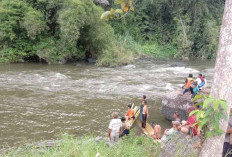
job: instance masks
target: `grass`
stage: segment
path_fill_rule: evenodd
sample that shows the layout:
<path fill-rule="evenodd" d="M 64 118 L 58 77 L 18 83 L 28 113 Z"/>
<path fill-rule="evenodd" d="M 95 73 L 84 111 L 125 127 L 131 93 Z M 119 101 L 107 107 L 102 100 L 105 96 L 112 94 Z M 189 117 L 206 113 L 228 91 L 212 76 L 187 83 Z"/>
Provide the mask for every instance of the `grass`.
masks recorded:
<path fill-rule="evenodd" d="M 158 156 L 161 148 L 159 144 L 155 144 L 152 139 L 145 136 L 136 136 L 132 133 L 131 135 L 122 139 L 119 144 L 112 147 L 109 146 L 107 140 L 104 140 L 100 142 L 95 141 L 94 137 L 75 138 L 75 137 L 66 134 L 62 135 L 61 140 L 53 147 L 47 148 L 49 147 L 43 147 L 37 148 L 33 144 L 29 146 L 20 147 L 15 150 L 10 150 L 4 154 L 1 154 L 0 157 L 95 157 L 98 152 L 101 157 L 154 157 Z"/>
<path fill-rule="evenodd" d="M 116 35 L 116 41 L 113 47 L 104 51 L 102 55 L 98 58 L 98 65 L 101 66 L 107 66 L 111 67 L 124 65 L 129 64 L 134 62 L 136 58 L 138 58 L 142 55 L 144 55 L 152 57 L 158 59 L 170 59 L 180 57 L 177 55 L 180 55 L 177 50 L 173 45 L 169 44 L 165 45 L 161 45 L 155 42 L 142 44 L 134 40 L 129 34 L 124 34 L 126 35 Z"/>

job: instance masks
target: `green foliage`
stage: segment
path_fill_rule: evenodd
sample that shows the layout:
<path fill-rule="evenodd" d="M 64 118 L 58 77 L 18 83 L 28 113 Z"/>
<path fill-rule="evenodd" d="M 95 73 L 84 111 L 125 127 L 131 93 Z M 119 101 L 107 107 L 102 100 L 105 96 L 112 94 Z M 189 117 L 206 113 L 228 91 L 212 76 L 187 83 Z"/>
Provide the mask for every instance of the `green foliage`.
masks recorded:
<path fill-rule="evenodd" d="M 136 136 L 132 134 L 122 140 L 120 140 L 120 144 L 110 147 L 106 139 L 100 142 L 96 142 L 93 137 L 75 138 L 69 135 L 63 135 L 60 141 L 53 147 L 48 148 L 44 146 L 37 149 L 35 145 L 30 145 L 26 147 L 21 147 L 16 150 L 12 150 L 4 154 L 0 155 L 2 157 L 8 156 L 9 157 L 23 157 L 27 156 L 34 157 L 56 157 L 60 156 L 81 157 L 94 157 L 98 152 L 101 157 L 126 157 L 124 156 L 131 157 L 139 157 L 144 156 L 157 157 L 161 149 L 160 145 L 154 143 L 153 139 L 142 136 Z"/>
<path fill-rule="evenodd" d="M 135 57 L 135 53 L 136 51 L 137 55 L 139 54 L 142 47 L 129 36 L 127 37 L 117 36 L 117 42 L 116 40 L 114 46 L 109 49 L 104 50 L 102 54 L 98 59 L 98 65 L 103 66 L 108 66 L 113 67 L 119 65 L 125 65 L 133 62 Z"/>
<path fill-rule="evenodd" d="M 101 19 L 109 20 L 110 19 L 119 19 L 121 18 L 130 11 L 134 11 L 134 4 L 135 0 L 115 0 L 115 4 L 117 4 L 121 6 L 121 9 L 112 9 L 112 7 L 110 11 L 108 11 L 104 12 L 101 16 Z M 124 15 L 122 14 L 125 13 Z"/>
<path fill-rule="evenodd" d="M 100 19 L 103 9 L 95 5 L 92 0 L 87 0 L 83 1 L 79 0 L 68 0 L 64 1 L 60 0 L 38 0 L 40 1 L 24 0 L 21 1 L 15 0 L 10 1 L 6 0 L 1 0 L 0 5 L 0 62 L 15 62 L 22 61 L 32 56 L 37 56 L 49 63 L 64 63 L 69 59 L 83 59 L 86 57 L 90 57 L 97 58 L 103 51 L 111 48 L 115 38 L 113 29 L 110 25 Z"/>
<path fill-rule="evenodd" d="M 177 50 L 173 45 L 169 44 L 165 45 L 161 45 L 155 42 L 152 44 L 147 44 L 143 46 L 144 51 L 143 52 L 148 55 L 153 57 L 162 59 L 169 58 L 176 58 Z"/>
<path fill-rule="evenodd" d="M 227 119 L 226 113 L 227 109 L 227 106 L 225 100 L 220 100 L 222 99 L 216 100 L 215 99 L 215 98 L 210 96 L 198 95 L 191 101 L 195 102 L 194 101 L 204 98 L 204 102 L 199 102 L 195 105 L 203 106 L 201 110 L 195 110 L 191 112 L 189 116 L 190 116 L 193 114 L 195 114 L 196 115 L 197 123 L 193 124 L 195 125 L 199 124 L 198 128 L 200 131 L 201 129 L 203 134 L 207 139 L 213 136 L 217 136 L 223 134 L 224 132 L 224 131 L 220 129 L 220 120 L 223 119 Z"/>
<path fill-rule="evenodd" d="M 135 11 L 129 13 L 123 18 L 119 20 L 111 20 L 110 22 L 115 30 L 115 34 L 125 34 L 127 31 L 136 41 L 143 42 L 155 42 L 161 45 L 172 45 L 174 49 L 176 49 L 174 57 L 178 58 L 183 56 L 191 58 L 211 59 L 216 57 L 216 54 L 219 36 L 219 32 L 224 6 L 224 0 L 215 1 L 217 0 L 196 1 L 192 0 L 185 2 L 182 0 L 167 0 L 163 1 L 159 0 L 149 0 L 145 1 L 141 0 L 137 0 L 135 6 Z M 112 7 L 118 7 L 112 4 L 111 3 Z"/>

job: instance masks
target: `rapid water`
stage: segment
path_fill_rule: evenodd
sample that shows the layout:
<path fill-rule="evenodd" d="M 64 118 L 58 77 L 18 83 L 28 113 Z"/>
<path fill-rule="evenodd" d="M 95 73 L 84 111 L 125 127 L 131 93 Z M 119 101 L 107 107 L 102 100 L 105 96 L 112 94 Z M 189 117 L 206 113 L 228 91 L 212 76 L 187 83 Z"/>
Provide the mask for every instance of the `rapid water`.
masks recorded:
<path fill-rule="evenodd" d="M 128 103 L 134 103 L 138 106 L 141 102 L 141 96 L 146 95 L 147 97 L 150 115 L 148 121 L 159 123 L 164 128 L 170 127 L 170 123 L 162 116 L 160 104 L 163 96 L 169 91 L 179 89 L 189 73 L 193 73 L 195 77 L 200 72 L 206 75 L 208 84 L 211 85 L 214 70 L 213 69 L 214 63 L 204 62 L 199 63 L 195 62 L 185 63 L 186 67 L 169 67 L 172 62 L 140 60 L 134 64 L 116 68 L 109 68 L 97 67 L 93 65 L 82 64 L 56 65 L 32 64 L 18 64 L 0 65 L 0 149 L 13 146 L 18 146 L 29 142 L 42 140 L 55 139 L 63 132 L 68 132 L 77 136 L 81 136 L 91 134 L 103 136 L 107 136 L 107 130 L 112 111 L 118 111 L 122 117 L 125 114 Z"/>

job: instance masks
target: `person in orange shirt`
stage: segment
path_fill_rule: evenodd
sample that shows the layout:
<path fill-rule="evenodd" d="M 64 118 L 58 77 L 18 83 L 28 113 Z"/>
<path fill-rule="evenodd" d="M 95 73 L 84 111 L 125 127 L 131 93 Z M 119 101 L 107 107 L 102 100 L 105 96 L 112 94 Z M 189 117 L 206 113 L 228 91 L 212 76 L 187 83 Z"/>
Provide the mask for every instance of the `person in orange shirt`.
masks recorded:
<path fill-rule="evenodd" d="M 130 104 L 129 103 L 127 112 L 125 116 L 126 120 L 130 120 L 128 119 L 133 118 L 136 116 L 134 116 L 135 114 L 133 110 L 132 108 L 131 110 L 132 105 Z"/>
<path fill-rule="evenodd" d="M 185 83 L 184 87 L 183 85 L 184 90 L 182 95 L 183 95 L 190 90 L 190 88 L 194 80 L 193 77 L 192 73 L 191 75 L 190 73 L 188 78 L 186 78 Z"/>

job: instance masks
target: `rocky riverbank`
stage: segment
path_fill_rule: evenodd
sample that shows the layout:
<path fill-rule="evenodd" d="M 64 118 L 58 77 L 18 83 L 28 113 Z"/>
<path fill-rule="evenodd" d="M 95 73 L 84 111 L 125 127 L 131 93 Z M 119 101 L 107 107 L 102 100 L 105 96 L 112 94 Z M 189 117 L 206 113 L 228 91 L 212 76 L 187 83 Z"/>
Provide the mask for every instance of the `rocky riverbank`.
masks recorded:
<path fill-rule="evenodd" d="M 174 91 L 167 93 L 165 97 L 163 98 L 162 103 L 162 114 L 169 120 L 174 120 L 173 117 L 174 112 L 177 111 L 178 111 L 180 115 L 180 119 L 185 120 L 188 118 L 188 115 L 187 111 L 188 107 L 192 106 L 191 99 L 191 94 L 187 93 L 185 95 L 181 96 L 180 94 L 181 94 L 183 90 L 177 90 L 175 91 Z M 210 90 L 208 89 L 206 89 L 202 91 L 201 94 L 205 94 L 205 95 L 209 94 Z"/>

